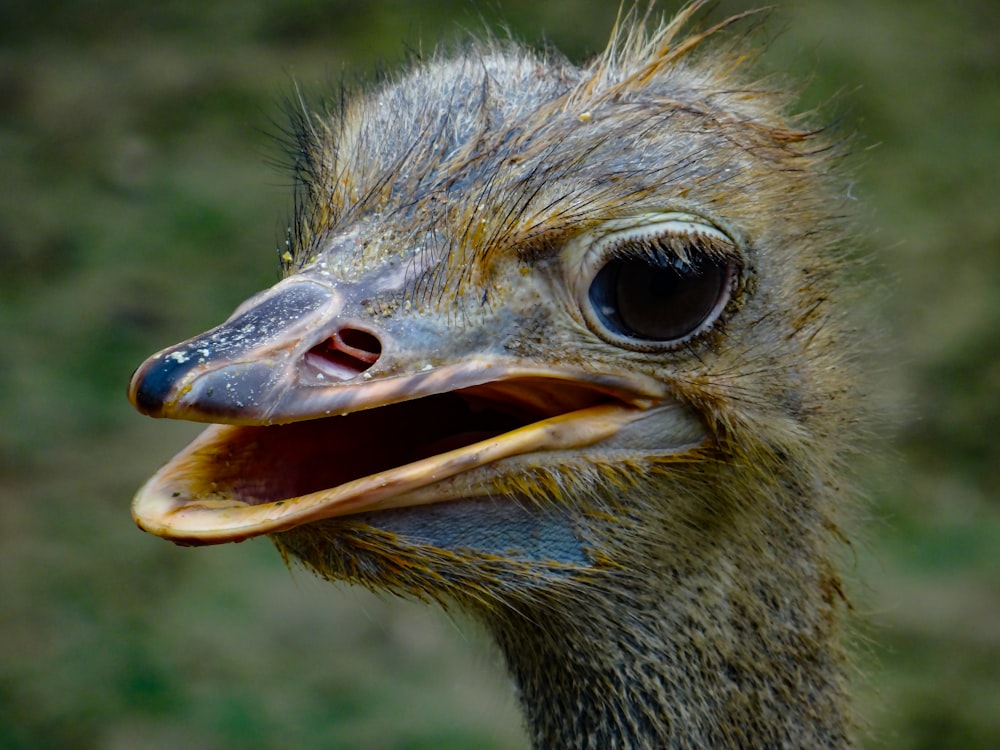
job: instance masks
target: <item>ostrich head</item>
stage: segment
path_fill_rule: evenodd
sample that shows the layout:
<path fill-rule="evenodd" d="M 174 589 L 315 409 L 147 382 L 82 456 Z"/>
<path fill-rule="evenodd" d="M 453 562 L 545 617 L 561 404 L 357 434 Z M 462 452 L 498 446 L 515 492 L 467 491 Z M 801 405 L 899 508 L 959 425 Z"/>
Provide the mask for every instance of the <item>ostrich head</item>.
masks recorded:
<path fill-rule="evenodd" d="M 323 576 L 458 607 L 483 623 L 501 645 L 538 747 L 824 747 L 849 745 L 842 651 L 838 643 L 842 591 L 834 564 L 843 464 L 856 421 L 843 297 L 844 211 L 830 140 L 787 112 L 786 96 L 745 71 L 745 49 L 737 40 L 705 45 L 736 18 L 685 36 L 696 2 L 664 26 L 626 17 L 603 54 L 584 67 L 491 40 L 454 57 L 436 57 L 329 114 L 297 118 L 299 193 L 280 283 L 245 302 L 225 324 L 149 358 L 133 377 L 129 397 L 144 414 L 215 423 L 140 489 L 133 511 L 142 528 L 181 544 L 212 544 L 268 534 L 282 551 Z"/>

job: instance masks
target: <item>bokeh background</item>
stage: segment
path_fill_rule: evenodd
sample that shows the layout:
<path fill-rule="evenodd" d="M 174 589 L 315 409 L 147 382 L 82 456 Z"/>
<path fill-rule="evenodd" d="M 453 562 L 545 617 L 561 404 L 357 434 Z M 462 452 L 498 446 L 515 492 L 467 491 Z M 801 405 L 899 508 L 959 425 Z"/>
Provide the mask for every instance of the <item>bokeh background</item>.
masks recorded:
<path fill-rule="evenodd" d="M 515 705 L 493 653 L 475 629 L 433 610 L 318 582 L 284 565 L 266 540 L 212 549 L 179 549 L 134 529 L 127 506 L 136 487 L 200 428 L 142 418 L 124 401 L 126 379 L 146 354 L 214 325 L 245 297 L 277 279 L 276 252 L 290 207 L 289 173 L 276 140 L 295 81 L 312 99 L 380 68 L 396 70 L 409 54 L 501 22 L 521 41 L 553 44 L 578 61 L 602 48 L 618 6 L 614 0 L 462 0 L 135 2 L 131 0 L 5 0 L 0 12 L 0 748 L 525 748 Z M 881 290 L 871 304 L 884 318 L 871 329 L 888 353 L 877 375 L 894 423 L 876 460 L 861 469 L 870 500 L 860 518 L 867 529 L 849 574 L 863 631 L 859 706 L 873 727 L 869 746 L 905 750 L 1000 748 L 1000 197 L 1000 5 L 994 0 L 797 0 L 783 4 L 769 23 L 766 63 L 806 83 L 803 106 L 823 105 L 845 132 L 857 132 L 859 208 Z M 750 5 L 726 0 L 714 12 L 719 17 Z"/>

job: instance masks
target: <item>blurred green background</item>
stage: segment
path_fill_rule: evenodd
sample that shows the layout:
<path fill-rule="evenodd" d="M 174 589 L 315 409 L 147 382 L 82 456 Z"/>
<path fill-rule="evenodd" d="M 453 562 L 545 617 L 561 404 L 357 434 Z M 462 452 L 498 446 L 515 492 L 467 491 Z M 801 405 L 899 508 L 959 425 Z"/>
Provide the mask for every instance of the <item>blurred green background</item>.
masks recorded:
<path fill-rule="evenodd" d="M 312 96 L 406 59 L 406 50 L 425 49 L 502 19 L 517 38 L 536 45 L 548 40 L 578 61 L 603 47 L 618 3 L 568 0 L 266 2 L 259 0 L 159 3 L 7 0 L 0 8 L 0 688 L 0 748 L 524 748 L 515 706 L 494 654 L 475 631 L 434 610 L 314 581 L 305 572 L 287 570 L 267 541 L 210 549 L 180 549 L 135 530 L 127 506 L 136 487 L 200 428 L 150 420 L 133 412 L 123 396 L 128 376 L 145 355 L 218 323 L 243 298 L 277 279 L 276 250 L 289 212 L 289 174 L 275 139 L 294 80 Z M 797 0 L 780 9 L 769 26 L 767 64 L 806 81 L 805 106 L 831 102 L 826 111 L 861 136 L 857 196 L 884 291 L 873 303 L 886 319 L 889 366 L 878 374 L 897 422 L 884 453 L 864 473 L 871 501 L 859 520 L 868 528 L 851 575 L 865 642 L 858 704 L 873 727 L 869 746 L 910 750 L 1000 748 L 1000 371 L 1000 2 L 993 0 Z M 721 2 L 716 16 L 743 9 L 749 2 Z"/>

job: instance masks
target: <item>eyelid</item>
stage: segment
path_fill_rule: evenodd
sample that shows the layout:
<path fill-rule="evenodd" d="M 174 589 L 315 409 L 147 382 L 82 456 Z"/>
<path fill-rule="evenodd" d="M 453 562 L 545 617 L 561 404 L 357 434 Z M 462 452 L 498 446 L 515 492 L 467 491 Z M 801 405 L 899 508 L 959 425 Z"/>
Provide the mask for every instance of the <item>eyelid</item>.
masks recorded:
<path fill-rule="evenodd" d="M 614 254 L 628 244 L 647 245 L 661 238 L 679 238 L 704 237 L 708 242 L 711 257 L 727 256 L 738 260 L 737 244 L 724 232 L 713 224 L 692 214 L 677 212 L 657 212 L 610 220 L 571 241 L 566 248 L 570 256 L 577 256 L 577 263 L 569 259 L 577 282 L 592 278 L 594 273 Z M 674 252 L 681 260 L 687 262 L 686 248 L 679 242 Z"/>
<path fill-rule="evenodd" d="M 602 254 L 597 257 L 598 263 L 603 264 L 613 258 L 636 258 L 645 260 L 660 267 L 680 270 L 692 268 L 702 259 L 717 261 L 732 258 L 736 246 L 727 238 L 701 231 L 696 231 L 682 234 L 670 232 L 637 238 L 633 236 L 620 237 L 610 243 L 602 243 Z"/>

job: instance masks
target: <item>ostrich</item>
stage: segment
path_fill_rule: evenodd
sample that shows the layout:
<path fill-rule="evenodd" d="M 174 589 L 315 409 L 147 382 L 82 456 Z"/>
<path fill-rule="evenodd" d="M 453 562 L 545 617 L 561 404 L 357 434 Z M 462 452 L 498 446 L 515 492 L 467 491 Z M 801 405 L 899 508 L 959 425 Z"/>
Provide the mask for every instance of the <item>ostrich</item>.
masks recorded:
<path fill-rule="evenodd" d="M 739 16 L 690 32 L 702 2 L 693 2 L 664 24 L 635 11 L 619 20 L 606 51 L 584 67 L 497 40 L 479 41 L 456 56 L 437 55 L 329 114 L 296 117 L 298 192 L 280 283 L 244 302 L 224 324 L 149 358 L 132 377 L 129 398 L 144 414 L 213 423 L 139 490 L 132 509 L 139 527 L 180 544 L 216 544 L 269 534 L 283 555 L 328 578 L 456 607 L 484 626 L 502 650 L 535 748 L 840 748 L 853 746 L 856 732 L 847 697 L 849 663 L 841 633 L 846 603 L 836 565 L 843 538 L 838 521 L 851 502 L 843 478 L 858 420 L 843 276 L 848 241 L 836 143 L 788 112 L 788 96 L 746 71 L 746 45 L 724 32 Z"/>

